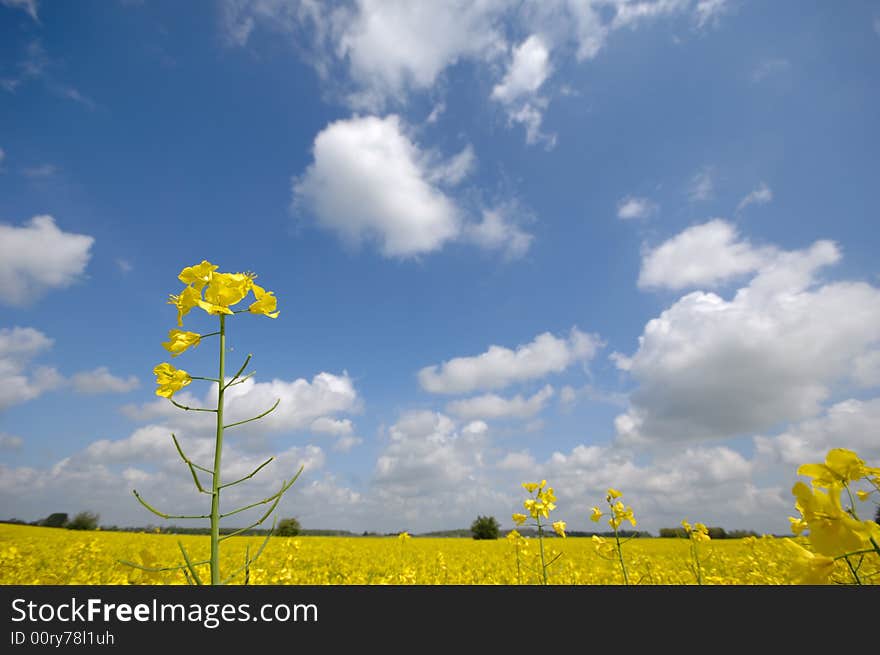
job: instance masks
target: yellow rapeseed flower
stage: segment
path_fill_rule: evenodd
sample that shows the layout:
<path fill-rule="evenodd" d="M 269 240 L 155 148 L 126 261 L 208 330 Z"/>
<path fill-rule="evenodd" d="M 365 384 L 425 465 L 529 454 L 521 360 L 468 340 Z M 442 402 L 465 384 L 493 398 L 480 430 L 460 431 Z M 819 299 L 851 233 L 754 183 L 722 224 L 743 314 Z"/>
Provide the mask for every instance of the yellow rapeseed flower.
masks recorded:
<path fill-rule="evenodd" d="M 212 264 L 204 259 L 200 264 L 184 268 L 178 277 L 185 284 L 194 286 L 200 292 L 211 280 L 213 272 L 219 267 Z"/>
<path fill-rule="evenodd" d="M 274 319 L 280 314 L 276 309 L 277 305 L 277 300 L 272 291 L 266 291 L 258 285 L 253 282 L 252 289 L 257 300 L 249 306 L 248 311 L 257 314 L 262 314 Z"/>
<path fill-rule="evenodd" d="M 880 473 L 880 469 L 866 466 L 864 461 L 853 451 L 840 448 L 829 450 L 824 463 L 805 464 L 799 467 L 797 471 L 798 475 L 805 475 L 813 478 L 812 482 L 813 486 L 829 488 L 835 485 L 843 485 L 869 475 L 875 475 Z"/>
<path fill-rule="evenodd" d="M 814 553 L 804 548 L 799 544 L 790 539 L 786 538 L 784 543 L 792 557 L 793 568 L 798 575 L 796 582 L 800 584 L 808 584 L 813 585 L 830 583 L 830 579 L 835 567 L 835 561 L 830 557 Z"/>
<path fill-rule="evenodd" d="M 170 295 L 168 303 L 176 306 L 178 311 L 178 326 L 181 327 L 183 317 L 193 308 L 201 302 L 201 292 L 192 286 L 188 286 L 178 295 Z"/>
<path fill-rule="evenodd" d="M 192 332 L 173 329 L 169 331 L 169 341 L 162 343 L 163 347 L 171 353 L 175 357 L 181 354 L 189 348 L 198 346 L 200 342 L 200 334 Z"/>
<path fill-rule="evenodd" d="M 811 543 L 816 551 L 824 555 L 833 556 L 863 548 L 868 541 L 871 532 L 869 524 L 873 521 L 862 522 L 855 519 L 843 510 L 840 501 L 841 486 L 832 485 L 826 492 L 818 489 L 812 489 L 803 483 L 799 482 L 794 485 L 792 492 L 797 499 L 796 507 L 801 513 L 809 528 Z"/>
<path fill-rule="evenodd" d="M 399 532 L 398 539 L 404 544 L 407 540 L 411 539 L 411 535 L 408 532 L 404 531 L 400 533 Z"/>
<path fill-rule="evenodd" d="M 609 503 L 611 499 L 616 499 L 621 497 L 622 493 L 619 491 L 615 489 L 611 488 L 609 488 L 607 494 L 608 501 Z"/>
<path fill-rule="evenodd" d="M 253 281 L 253 276 L 245 273 L 214 273 L 205 291 L 205 301 L 213 306 L 227 308 L 243 300 L 252 287 Z"/>
<path fill-rule="evenodd" d="M 591 521 L 598 522 L 602 518 L 603 512 L 597 507 L 592 507 L 592 513 L 590 517 Z"/>
<path fill-rule="evenodd" d="M 553 522 L 552 526 L 555 532 L 560 536 L 564 538 L 566 537 L 565 531 L 566 527 L 566 522 L 562 521 Z"/>
<path fill-rule="evenodd" d="M 528 517 L 527 515 L 520 513 L 512 513 L 512 518 L 516 525 L 520 526 L 524 524 Z"/>
<path fill-rule="evenodd" d="M 157 378 L 157 386 L 156 395 L 168 398 L 170 399 L 174 393 L 192 382 L 192 377 L 184 370 L 178 369 L 167 363 L 163 363 L 156 366 L 153 371 Z"/>

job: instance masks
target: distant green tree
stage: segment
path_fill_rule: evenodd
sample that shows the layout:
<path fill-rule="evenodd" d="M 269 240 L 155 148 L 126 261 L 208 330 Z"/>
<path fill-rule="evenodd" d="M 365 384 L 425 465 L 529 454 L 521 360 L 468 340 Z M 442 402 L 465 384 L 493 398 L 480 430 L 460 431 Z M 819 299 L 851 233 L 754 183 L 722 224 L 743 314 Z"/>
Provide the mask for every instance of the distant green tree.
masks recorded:
<path fill-rule="evenodd" d="M 478 516 L 471 525 L 471 532 L 474 539 L 481 539 L 486 540 L 499 538 L 499 532 L 500 526 L 497 520 L 492 516 Z"/>
<path fill-rule="evenodd" d="M 68 513 L 53 513 L 38 523 L 41 525 L 47 527 L 65 527 L 68 522 Z"/>
<path fill-rule="evenodd" d="M 880 506 L 879 504 L 875 515 L 875 519 L 874 519 L 876 523 L 880 524 Z"/>
<path fill-rule="evenodd" d="M 302 528 L 300 523 L 295 517 L 289 517 L 281 520 L 276 527 L 275 532 L 275 536 L 288 537 L 298 536 Z"/>
<path fill-rule="evenodd" d="M 96 530 L 98 527 L 99 515 L 95 513 L 85 511 L 77 514 L 66 526 L 68 529 L 77 530 Z"/>

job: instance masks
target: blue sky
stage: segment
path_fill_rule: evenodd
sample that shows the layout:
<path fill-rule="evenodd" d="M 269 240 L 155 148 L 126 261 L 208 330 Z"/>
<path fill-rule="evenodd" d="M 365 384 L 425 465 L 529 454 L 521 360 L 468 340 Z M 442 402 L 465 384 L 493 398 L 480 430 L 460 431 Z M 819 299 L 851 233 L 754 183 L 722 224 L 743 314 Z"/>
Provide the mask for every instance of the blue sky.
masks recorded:
<path fill-rule="evenodd" d="M 227 439 L 227 476 L 246 471 L 273 453 L 279 459 L 229 502 L 259 497 L 304 463 L 307 469 L 278 510 L 310 527 L 420 531 L 468 526 L 477 514 L 495 514 L 505 526 L 523 498 L 520 481 L 546 478 L 560 496 L 558 515 L 573 529 L 591 529 L 588 512 L 615 485 L 650 531 L 687 519 L 772 532 L 787 531 L 797 465 L 846 446 L 877 462 L 880 412 L 880 280 L 876 263 L 880 14 L 874 3 L 820 4 L 718 0 L 382 3 L 223 1 L 209 3 L 0 1 L 0 372 L 0 500 L 4 516 L 33 520 L 55 511 L 98 511 L 104 524 L 142 525 L 156 521 L 129 494 L 133 486 L 170 512 L 194 510 L 200 502 L 169 438 L 174 431 L 195 457 L 211 458 L 211 426 L 155 397 L 154 365 L 171 359 L 161 346 L 177 315 L 165 298 L 180 291 L 179 270 L 207 259 L 225 271 L 253 270 L 278 297 L 279 318 L 236 316 L 230 323 L 230 366 L 251 351 L 256 375 L 229 407 L 244 416 L 281 398 L 279 412 Z M 172 361 L 197 376 L 216 373 L 215 341 Z M 179 397 L 209 403 L 209 383 L 195 381 Z M 192 313 L 184 327 L 210 333 L 217 319 Z"/>

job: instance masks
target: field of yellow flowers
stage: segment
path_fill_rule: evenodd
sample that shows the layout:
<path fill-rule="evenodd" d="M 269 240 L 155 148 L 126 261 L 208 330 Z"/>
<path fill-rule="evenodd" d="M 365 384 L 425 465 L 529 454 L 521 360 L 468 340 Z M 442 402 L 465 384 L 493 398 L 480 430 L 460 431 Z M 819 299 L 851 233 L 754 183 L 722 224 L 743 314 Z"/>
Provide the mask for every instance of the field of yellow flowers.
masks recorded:
<path fill-rule="evenodd" d="M 525 539 L 518 573 L 515 546 L 510 539 L 480 541 L 458 538 L 328 537 L 271 538 L 259 561 L 248 572 L 248 584 L 342 585 L 355 584 L 488 585 L 541 584 L 536 539 Z M 179 539 L 196 558 L 209 553 L 209 537 L 117 532 L 80 532 L 61 529 L 0 524 L 0 583 L 56 585 L 187 584 L 181 571 L 150 573 L 119 563 L 128 558 L 149 567 L 180 561 Z M 784 539 L 766 538 L 714 541 L 701 545 L 702 584 L 789 584 L 796 581 L 798 573 Z M 641 538 L 627 542 L 627 568 L 631 584 L 696 584 L 688 539 Z M 545 539 L 548 558 L 562 553 L 547 575 L 550 585 L 623 584 L 617 562 L 604 558 L 589 538 Z M 222 563 L 224 569 L 235 569 L 244 558 L 248 544 L 253 552 L 263 539 L 255 537 L 238 537 L 228 540 Z M 842 581 L 847 580 L 847 569 L 841 561 L 836 576 Z M 235 582 L 244 583 L 244 573 Z"/>

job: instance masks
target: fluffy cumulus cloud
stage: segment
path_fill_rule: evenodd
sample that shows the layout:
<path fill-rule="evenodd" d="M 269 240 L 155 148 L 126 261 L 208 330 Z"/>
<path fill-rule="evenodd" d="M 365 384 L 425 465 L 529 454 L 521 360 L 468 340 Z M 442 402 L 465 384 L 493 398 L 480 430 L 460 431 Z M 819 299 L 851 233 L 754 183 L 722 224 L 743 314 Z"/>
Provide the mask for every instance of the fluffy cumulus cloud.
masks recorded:
<path fill-rule="evenodd" d="M 629 196 L 624 198 L 618 203 L 617 212 L 617 217 L 623 220 L 645 218 L 653 214 L 657 211 L 657 207 L 655 203 L 646 198 Z"/>
<path fill-rule="evenodd" d="M 488 482 L 485 452 L 489 444 L 488 426 L 482 421 L 473 421 L 460 426 L 445 415 L 428 411 L 412 411 L 404 414 L 388 431 L 388 443 L 377 460 L 369 494 L 374 504 L 377 522 L 388 524 L 389 520 L 395 521 L 397 528 L 434 529 L 461 526 L 463 521 L 471 521 L 477 508 L 501 508 L 509 505 L 510 498 Z"/>
<path fill-rule="evenodd" d="M 719 21 L 721 16 L 729 10 L 730 6 L 727 0 L 698 0 L 694 9 L 695 15 L 695 19 L 698 28 L 703 28 L 709 25 L 716 25 Z"/>
<path fill-rule="evenodd" d="M 31 367 L 32 360 L 51 348 L 53 341 L 40 331 L 29 327 L 0 328 L 0 379 L 4 380 L 0 388 L 0 411 L 12 406 L 35 399 L 45 392 L 57 388 L 63 384 L 63 378 L 55 368 L 42 366 Z"/>
<path fill-rule="evenodd" d="M 60 231 L 51 215 L 34 216 L 21 227 L 0 223 L 0 302 L 15 306 L 22 306 L 34 302 L 51 289 L 69 287 L 83 273 L 90 258 L 94 239 L 89 236 Z"/>
<path fill-rule="evenodd" d="M 640 528 L 656 532 L 660 527 L 676 527 L 682 519 L 702 521 L 712 525 L 786 533 L 790 529 L 785 515 L 792 511 L 793 501 L 787 490 L 777 486 L 760 486 L 755 483 L 755 463 L 728 447 L 690 447 L 665 455 L 657 455 L 649 462 L 636 464 L 629 452 L 613 447 L 582 444 L 565 453 L 558 451 L 532 471 L 551 482 L 557 492 L 560 518 L 581 525 L 585 529 L 595 529 L 596 525 L 588 520 L 590 506 L 604 507 L 604 498 L 609 486 L 623 491 L 626 504 L 632 506 Z M 604 520 L 599 527 L 608 527 Z"/>
<path fill-rule="evenodd" d="M 789 470 L 794 470 L 803 463 L 824 461 L 827 452 L 833 448 L 847 448 L 855 451 L 868 462 L 876 462 L 880 457 L 880 444 L 876 437 L 876 427 L 880 422 L 880 397 L 867 400 L 848 399 L 834 404 L 819 416 L 788 426 L 781 434 L 774 436 L 756 436 L 754 440 L 758 460 L 770 463 L 783 463 Z"/>
<path fill-rule="evenodd" d="M 318 134 L 313 145 L 314 161 L 293 184 L 295 202 L 303 202 L 312 211 L 319 225 L 335 233 L 346 243 L 356 245 L 367 239 L 377 240 L 381 251 L 386 257 L 409 257 L 438 250 L 448 241 L 458 236 L 461 228 L 461 212 L 450 197 L 430 179 L 446 169 L 442 165 L 431 169 L 426 166 L 426 156 L 404 131 L 400 119 L 394 115 L 383 118 L 357 117 L 332 123 Z"/>
<path fill-rule="evenodd" d="M 28 516 L 39 518 L 51 511 L 75 512 L 86 509 L 100 513 L 102 524 L 136 525 L 163 524 L 162 520 L 138 504 L 131 491 L 135 489 L 154 506 L 169 513 L 207 513 L 206 496 L 198 493 L 172 442 L 170 426 L 154 424 L 139 428 L 126 438 L 96 440 L 83 449 L 44 468 L 0 466 L 0 502 Z M 284 503 L 285 507 L 309 495 L 308 489 L 316 484 L 328 485 L 320 473 L 326 458 L 321 448 L 311 445 L 296 445 L 274 453 L 274 460 L 244 484 L 231 487 L 223 493 L 224 507 L 229 509 L 258 500 L 277 491 L 283 480 L 291 478 L 302 466 L 304 474 L 294 485 Z M 225 444 L 221 479 L 231 481 L 246 476 L 268 459 L 269 453 L 241 451 L 235 444 Z M 214 438 L 207 432 L 176 431 L 176 435 L 188 457 L 204 466 L 211 465 Z M 254 510 L 239 516 L 239 522 L 253 520 Z M 28 494 L 20 495 L 21 488 L 28 488 Z M 327 492 L 345 492 L 335 488 Z"/>
<path fill-rule="evenodd" d="M 361 402 L 352 380 L 347 374 L 337 375 L 323 372 L 314 376 L 311 381 L 301 378 L 291 381 L 276 379 L 266 382 L 256 382 L 253 377 L 226 390 L 224 415 L 228 424 L 261 414 L 279 400 L 278 407 L 268 415 L 242 428 L 229 430 L 230 438 L 255 438 L 271 433 L 310 430 L 342 436 L 350 436 L 351 423 L 334 421 L 333 415 L 360 411 Z M 141 405 L 125 405 L 122 412 L 134 420 L 149 420 L 160 419 L 171 425 L 192 429 L 205 429 L 212 424 L 213 418 L 208 414 L 196 412 L 183 412 L 164 399 Z M 210 407 L 216 404 L 216 384 L 212 384 L 201 399 L 186 390 L 175 394 L 175 400 L 181 404 L 192 407 Z"/>
<path fill-rule="evenodd" d="M 482 210 L 482 221 L 465 225 L 463 238 L 488 251 L 501 250 L 508 259 L 516 259 L 522 257 L 528 252 L 534 237 L 519 226 L 515 221 L 510 218 L 512 211 L 508 208 L 495 208 Z"/>
<path fill-rule="evenodd" d="M 687 287 L 706 286 L 712 287 L 736 277 L 753 272 L 773 259 L 776 253 L 775 249 L 768 247 L 756 247 L 746 240 L 740 238 L 734 226 L 723 219 L 715 219 L 706 223 L 688 228 L 679 234 L 644 253 L 638 283 L 640 288 L 667 288 L 677 290 Z"/>
<path fill-rule="evenodd" d="M 432 393 L 449 394 L 467 393 L 478 390 L 501 389 L 514 383 L 543 378 L 552 373 L 559 373 L 577 362 L 588 362 L 595 354 L 601 343 L 598 336 L 585 333 L 573 327 L 567 338 L 557 337 L 549 333 L 540 334 L 527 344 L 520 345 L 514 350 L 501 346 L 493 345 L 485 352 L 475 356 L 454 358 L 439 365 L 425 367 L 419 371 L 418 376 L 422 388 Z"/>
<path fill-rule="evenodd" d="M 87 394 L 108 393 L 125 393 L 139 387 L 139 381 L 136 376 L 120 377 L 112 375 L 107 367 L 102 366 L 90 371 L 85 371 L 74 374 L 70 379 L 75 392 Z"/>
<path fill-rule="evenodd" d="M 506 398 L 493 394 L 487 394 L 451 402 L 447 405 L 446 410 L 460 419 L 499 419 L 514 418 L 521 419 L 530 418 L 541 412 L 545 407 L 548 400 L 555 394 L 552 385 L 546 385 L 530 397 L 525 397 L 519 394 L 511 398 Z"/>
<path fill-rule="evenodd" d="M 505 77 L 492 89 L 491 98 L 500 102 L 506 107 L 510 121 L 525 124 L 528 143 L 535 143 L 544 137 L 551 146 L 555 138 L 541 134 L 542 111 L 546 105 L 546 100 L 536 94 L 551 73 L 549 59 L 550 53 L 544 40 L 540 35 L 533 34 L 513 49 Z"/>
<path fill-rule="evenodd" d="M 725 438 L 768 430 L 784 422 L 802 420 L 817 415 L 834 390 L 842 385 L 871 384 L 870 362 L 880 340 L 880 289 L 863 282 L 821 283 L 819 272 L 840 259 L 839 249 L 831 242 L 820 240 L 805 250 L 777 253 L 765 258 L 750 281 L 727 300 L 711 292 L 695 292 L 685 295 L 645 326 L 637 351 L 630 357 L 618 356 L 618 367 L 628 371 L 638 386 L 631 395 L 629 411 L 616 419 L 617 439 L 623 443 L 643 443 Z M 747 256 L 743 265 L 725 268 L 745 270 L 753 265 Z"/>
<path fill-rule="evenodd" d="M 442 2 L 407 2 L 403 0 L 355 0 L 340 6 L 308 0 L 224 0 L 222 16 L 227 39 L 233 45 L 246 46 L 258 31 L 279 33 L 292 40 L 325 81 L 332 81 L 348 105 L 359 111 L 379 112 L 392 105 L 405 103 L 411 93 L 442 91 L 445 71 L 465 61 L 485 68 L 497 77 L 488 100 L 502 102 L 511 124 L 524 124 L 528 141 L 554 144 L 554 137 L 540 132 L 548 99 L 537 94 L 552 75 L 551 54 L 583 61 L 595 58 L 613 31 L 623 28 L 635 29 L 647 23 L 674 15 L 692 15 L 699 27 L 717 22 L 725 7 L 724 0 L 642 0 L 534 0 L 512 3 L 501 0 L 449 0 Z"/>

